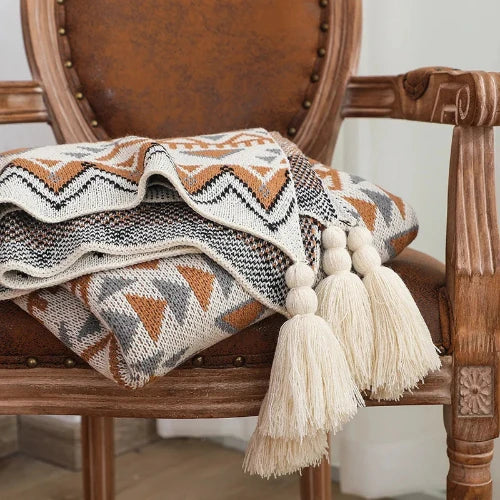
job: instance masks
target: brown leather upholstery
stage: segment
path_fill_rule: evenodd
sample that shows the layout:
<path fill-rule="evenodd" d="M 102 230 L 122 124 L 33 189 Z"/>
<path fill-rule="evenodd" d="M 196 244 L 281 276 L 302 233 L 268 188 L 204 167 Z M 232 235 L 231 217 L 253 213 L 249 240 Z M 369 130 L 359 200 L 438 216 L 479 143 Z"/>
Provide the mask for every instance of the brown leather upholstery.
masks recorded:
<path fill-rule="evenodd" d="M 85 364 L 68 349 L 39 323 L 10 302 L 0 302 L 0 318 L 2 326 L 0 330 L 0 366 L 16 368 L 26 366 L 27 357 L 36 357 L 39 366 L 65 366 L 65 362 L 69 357 L 79 364 Z M 242 363 L 248 366 L 270 364 L 275 348 L 279 327 L 284 319 L 278 315 L 273 316 L 229 338 L 206 350 L 189 362 L 185 363 L 184 367 L 200 366 L 213 367 L 238 366 Z M 439 293 L 444 283 L 444 266 L 434 258 L 422 253 L 411 249 L 407 249 L 389 264 L 403 278 L 413 295 L 431 332 L 435 344 L 443 345 L 443 337 L 440 326 L 439 309 Z"/>
<path fill-rule="evenodd" d="M 319 58 L 317 52 L 322 39 L 327 35 L 323 21 L 328 12 L 317 0 L 255 0 L 251 2 L 228 0 L 199 0 L 195 3 L 182 0 L 157 1 L 153 0 L 87 0 L 64 3 L 61 7 L 64 18 L 58 22 L 65 27 L 67 36 L 61 38 L 63 58 L 72 62 L 70 85 L 81 92 L 95 114 L 99 124 L 113 138 L 131 133 L 153 137 L 170 137 L 223 131 L 258 126 L 283 132 L 304 113 L 303 102 L 311 93 L 311 74 L 318 70 Z"/>

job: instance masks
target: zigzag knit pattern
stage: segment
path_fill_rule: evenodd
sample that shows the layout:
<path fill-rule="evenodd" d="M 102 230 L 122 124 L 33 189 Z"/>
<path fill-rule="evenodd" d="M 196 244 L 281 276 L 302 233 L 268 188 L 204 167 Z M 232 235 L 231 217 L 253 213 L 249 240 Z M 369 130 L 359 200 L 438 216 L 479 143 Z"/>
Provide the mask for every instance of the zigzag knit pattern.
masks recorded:
<path fill-rule="evenodd" d="M 155 142 L 148 139 L 128 138 L 104 143 L 68 145 L 32 150 L 4 156 L 0 179 L 0 201 L 4 208 L 0 223 L 0 299 L 12 298 L 36 289 L 62 283 L 85 274 L 193 251 L 203 251 L 241 279 L 262 302 L 279 310 L 287 293 L 282 271 L 294 260 L 314 260 L 317 248 L 304 249 L 300 228 L 306 220 L 313 219 L 305 229 L 314 234 L 314 228 L 326 221 L 334 220 L 340 225 L 355 224 L 355 219 L 342 204 L 331 199 L 325 187 L 298 150 L 288 160 L 279 143 L 287 144 L 279 135 L 257 130 Z M 9 204 L 9 192 L 14 172 L 24 177 L 18 186 L 17 209 Z M 25 186 L 39 185 L 44 182 L 28 197 Z M 229 158 L 240 163 L 221 164 L 220 160 Z M 92 169 L 93 173 L 81 186 L 82 175 L 87 176 Z M 122 190 L 125 180 L 129 188 Z M 117 177 L 110 185 L 110 176 Z M 52 193 L 50 198 L 43 192 Z"/>
<path fill-rule="evenodd" d="M 271 307 L 256 299 L 255 288 L 274 301 L 274 310 L 279 310 L 287 290 L 283 278 L 284 271 L 292 262 L 286 254 L 264 240 L 207 221 L 183 203 L 181 197 L 165 182 L 156 177 L 153 187 L 148 186 L 148 193 L 155 193 L 156 201 L 128 210 L 97 213 L 56 224 L 35 225 L 38 237 L 33 234 L 33 218 L 20 212 L 5 215 L 0 227 L 10 228 L 26 250 L 29 241 L 35 241 L 30 259 L 35 259 L 37 252 L 46 256 L 57 240 L 69 252 L 75 234 L 88 238 L 95 231 L 101 245 L 106 237 L 113 241 L 119 233 L 119 242 L 133 249 L 134 241 L 164 241 L 194 234 L 206 224 L 204 253 L 185 254 L 193 251 L 194 239 L 184 240 L 192 246 L 170 248 L 170 257 L 156 259 L 154 252 L 137 257 L 143 262 L 123 268 L 125 261 L 110 263 L 116 256 L 104 253 L 91 256 L 107 270 L 85 275 L 57 287 L 39 290 L 17 298 L 15 302 L 40 321 L 65 344 L 100 372 L 120 384 L 134 388 L 142 386 L 155 377 L 163 375 L 193 355 L 272 313 Z M 414 212 L 403 200 L 362 179 L 309 160 L 291 142 L 273 134 L 286 155 L 297 194 L 302 243 L 310 265 L 318 271 L 320 254 L 320 221 L 336 218 L 338 224 L 347 226 L 354 221 L 372 230 L 376 247 L 384 261 L 400 252 L 416 236 L 417 226 Z M 254 258 L 254 266 L 248 266 L 248 248 L 262 259 Z M 246 258 L 240 266 L 231 267 L 235 254 Z M 141 228 L 152 224 L 152 231 L 139 238 Z M 318 205 L 318 197 L 325 193 L 328 201 Z M 19 234 L 29 235 L 19 240 Z"/>
<path fill-rule="evenodd" d="M 283 313 L 287 288 L 283 275 L 292 262 L 307 261 L 318 277 L 321 247 L 320 234 L 325 224 L 332 223 L 344 229 L 363 224 L 373 233 L 375 245 L 384 261 L 398 253 L 416 236 L 417 226 L 414 211 L 399 198 L 366 181 L 307 159 L 293 143 L 262 128 L 204 136 L 161 140 L 133 137 L 98 143 L 55 146 L 8 153 L 0 158 L 0 299 L 16 297 L 15 302 L 40 321 L 63 342 L 103 374 L 128 387 L 139 387 L 179 365 L 185 359 L 275 311 Z"/>

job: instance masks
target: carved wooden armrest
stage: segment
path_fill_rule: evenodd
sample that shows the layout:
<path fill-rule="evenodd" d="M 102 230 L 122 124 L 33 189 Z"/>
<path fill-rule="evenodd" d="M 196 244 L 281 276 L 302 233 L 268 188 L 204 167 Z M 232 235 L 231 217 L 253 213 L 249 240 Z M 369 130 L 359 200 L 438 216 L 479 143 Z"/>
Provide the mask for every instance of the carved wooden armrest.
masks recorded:
<path fill-rule="evenodd" d="M 481 442 L 488 454 L 493 446 L 493 439 L 499 435 L 500 404 L 500 246 L 495 195 L 494 154 L 494 135 L 492 127 L 500 125 L 500 73 L 464 72 L 447 68 L 423 68 L 403 75 L 384 77 L 352 77 L 348 85 L 342 111 L 342 117 L 387 117 L 455 125 L 450 163 L 448 203 L 446 273 L 447 277 L 446 287 L 450 308 L 449 326 L 451 331 L 454 378 L 452 392 L 452 405 L 446 409 L 450 436 L 449 445 L 460 475 L 463 459 L 454 450 L 462 450 L 465 442 Z M 478 480 L 488 482 L 489 470 L 486 466 L 484 477 L 478 475 Z"/>
<path fill-rule="evenodd" d="M 18 82 L 0 82 L 0 123 L 40 122 L 48 122 L 48 116 L 45 104 L 43 98 L 43 91 L 41 87 L 37 82 L 31 81 L 22 81 Z"/>
<path fill-rule="evenodd" d="M 456 127 L 453 134 L 448 201 L 447 253 L 446 257 L 447 291 L 451 307 L 451 329 L 455 380 L 452 396 L 454 402 L 453 413 L 448 420 L 456 440 L 488 442 L 499 435 L 500 399 L 500 249 L 495 192 L 493 127 Z M 488 450 L 493 447 L 493 440 L 487 443 Z"/>
<path fill-rule="evenodd" d="M 492 73 L 477 71 L 466 72 L 448 68 L 434 68 L 430 67 L 415 70 L 399 76 L 359 77 L 352 77 L 348 85 L 342 111 L 343 117 L 383 117 L 466 126 L 500 126 L 499 108 L 500 104 L 500 73 Z"/>

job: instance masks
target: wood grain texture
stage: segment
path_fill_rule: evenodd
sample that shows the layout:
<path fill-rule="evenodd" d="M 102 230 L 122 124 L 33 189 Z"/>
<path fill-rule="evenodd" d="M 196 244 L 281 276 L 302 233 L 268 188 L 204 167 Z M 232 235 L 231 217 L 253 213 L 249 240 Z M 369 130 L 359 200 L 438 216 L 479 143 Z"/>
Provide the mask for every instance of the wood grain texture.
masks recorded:
<path fill-rule="evenodd" d="M 331 467 L 328 459 L 325 458 L 318 467 L 309 467 L 302 470 L 300 482 L 300 500 L 330 500 L 332 496 Z"/>
<path fill-rule="evenodd" d="M 452 339 L 455 375 L 455 384 L 452 394 L 455 411 L 453 422 L 453 437 L 464 440 L 483 441 L 498 436 L 498 389 L 493 381 L 498 379 L 498 370 L 500 323 L 500 250 L 495 198 L 493 128 L 466 128 L 458 127 L 454 130 L 450 170 L 447 241 L 447 291 L 452 309 Z M 462 414 L 459 403 L 467 397 L 474 397 L 482 402 L 483 414 Z M 487 374 L 479 378 L 480 373 Z M 487 382 L 488 375 L 492 381 Z"/>
<path fill-rule="evenodd" d="M 448 438 L 448 455 L 450 462 L 450 469 L 447 481 L 447 500 L 479 500 L 492 498 L 492 482 L 490 466 L 493 455 L 493 449 L 494 445 L 493 440 L 481 442 L 469 442 L 456 439 Z"/>
<path fill-rule="evenodd" d="M 0 82 L 0 124 L 10 123 L 45 122 L 48 120 L 48 115 L 43 98 L 43 90 L 38 82 L 30 81 L 17 81 L 15 82 Z"/>
<path fill-rule="evenodd" d="M 446 68 L 422 68 L 399 76 L 354 77 L 349 81 L 342 109 L 342 117 L 385 117 L 464 126 L 489 126 L 500 125 L 499 107 L 500 103 L 500 73 L 491 73 L 480 71 L 467 72 Z"/>
<path fill-rule="evenodd" d="M 451 325 L 454 368 L 454 380 L 452 386 L 452 405 L 445 409 L 445 421 L 449 438 L 448 443 L 450 466 L 448 477 L 448 498 L 473 499 L 490 499 L 492 494 L 491 479 L 489 470 L 493 449 L 493 439 L 499 435 L 500 318 L 500 249 L 495 198 L 493 129 L 489 127 L 456 127 L 454 131 L 450 164 L 446 263 L 447 281 L 446 287 L 452 312 Z"/>
<path fill-rule="evenodd" d="M 113 422 L 113 418 L 83 416 L 81 425 L 82 439 L 82 473 L 84 496 L 84 500 L 114 500 L 114 453 Z"/>
<path fill-rule="evenodd" d="M 24 41 L 29 64 L 34 79 L 41 82 L 44 88 L 49 117 L 54 132 L 59 142 L 74 142 L 95 141 L 99 131 L 93 129 L 90 124 L 83 116 L 77 101 L 70 89 L 65 71 L 64 61 L 60 58 L 58 42 L 58 30 L 55 13 L 58 4 L 54 1 L 40 0 L 21 0 L 21 6 Z"/>
<path fill-rule="evenodd" d="M 326 60 L 322 71 L 318 89 L 311 107 L 294 140 L 303 151 L 310 156 L 329 163 L 331 159 L 340 127 L 342 122 L 341 108 L 346 87 L 351 76 L 357 70 L 361 41 L 362 0 L 330 0 L 331 8 L 329 14 L 330 35 L 326 49 Z"/>
<path fill-rule="evenodd" d="M 500 125 L 499 106 L 500 73 L 467 72 L 446 68 L 423 68 L 403 75 L 384 77 L 350 77 L 356 66 L 360 40 L 361 0 L 337 0 L 325 3 L 330 28 L 324 45 L 316 80 L 311 80 L 313 100 L 298 117 L 293 138 L 308 154 L 324 161 L 331 155 L 342 118 L 355 116 L 388 117 L 455 125 L 450 170 L 446 266 L 447 281 L 441 309 L 441 321 L 450 340 L 452 357 L 443 357 L 443 369 L 428 377 L 424 386 L 410 394 L 406 394 L 398 404 L 444 404 L 450 451 L 449 498 L 491 498 L 489 475 L 490 441 L 498 435 L 500 379 L 499 372 L 500 344 L 499 244 L 494 191 L 492 126 Z M 82 414 L 92 416 L 132 416 L 181 418 L 256 415 L 268 386 L 269 368 L 246 368 L 177 370 L 143 389 L 132 392 L 116 386 L 93 371 L 77 368 L 67 371 L 53 368 L 0 370 L 0 413 Z M 59 142 L 91 141 L 107 137 L 107 132 L 97 122 L 92 126 L 95 114 L 87 100 L 75 98 L 75 84 L 79 79 L 71 60 L 66 60 L 68 44 L 58 33 L 59 25 L 66 22 L 64 9 L 58 2 L 43 0 L 22 0 L 23 24 L 26 47 L 34 80 L 42 84 L 6 90 L 3 109 L 19 107 L 11 116 L 18 118 L 27 110 L 25 118 L 50 119 Z M 108 422 L 103 418 L 86 422 L 96 422 L 96 442 L 107 442 L 102 432 Z M 103 466 L 104 448 L 95 461 Z M 276 69 L 270 52 L 270 70 Z M 47 110 L 42 107 L 42 87 Z"/>
<path fill-rule="evenodd" d="M 141 389 L 133 390 L 122 388 L 92 370 L 76 368 L 67 370 L 45 368 L 0 370 L 0 414 L 68 414 L 101 415 L 119 417 L 178 418 L 204 418 L 250 416 L 257 415 L 268 385 L 270 368 L 241 368 L 219 369 L 176 369 Z M 367 405 L 394 404 L 450 404 L 451 357 L 443 357 L 443 366 L 441 370 L 428 376 L 420 390 L 405 394 L 399 402 L 379 402 L 367 400 Z"/>

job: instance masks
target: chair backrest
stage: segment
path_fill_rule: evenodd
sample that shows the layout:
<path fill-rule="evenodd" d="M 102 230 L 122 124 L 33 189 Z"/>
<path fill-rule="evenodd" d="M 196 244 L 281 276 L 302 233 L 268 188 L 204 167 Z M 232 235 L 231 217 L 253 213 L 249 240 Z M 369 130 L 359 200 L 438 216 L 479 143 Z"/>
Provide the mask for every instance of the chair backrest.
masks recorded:
<path fill-rule="evenodd" d="M 40 81 L 44 89 L 49 116 L 59 142 L 69 142 L 102 139 L 130 134 L 163 137 L 208 133 L 257 126 L 279 131 L 292 138 L 309 154 L 324 160 L 331 154 L 340 122 L 339 111 L 348 78 L 356 67 L 360 34 L 360 0 L 85 0 L 22 0 L 23 22 L 26 48 L 34 78 Z"/>

